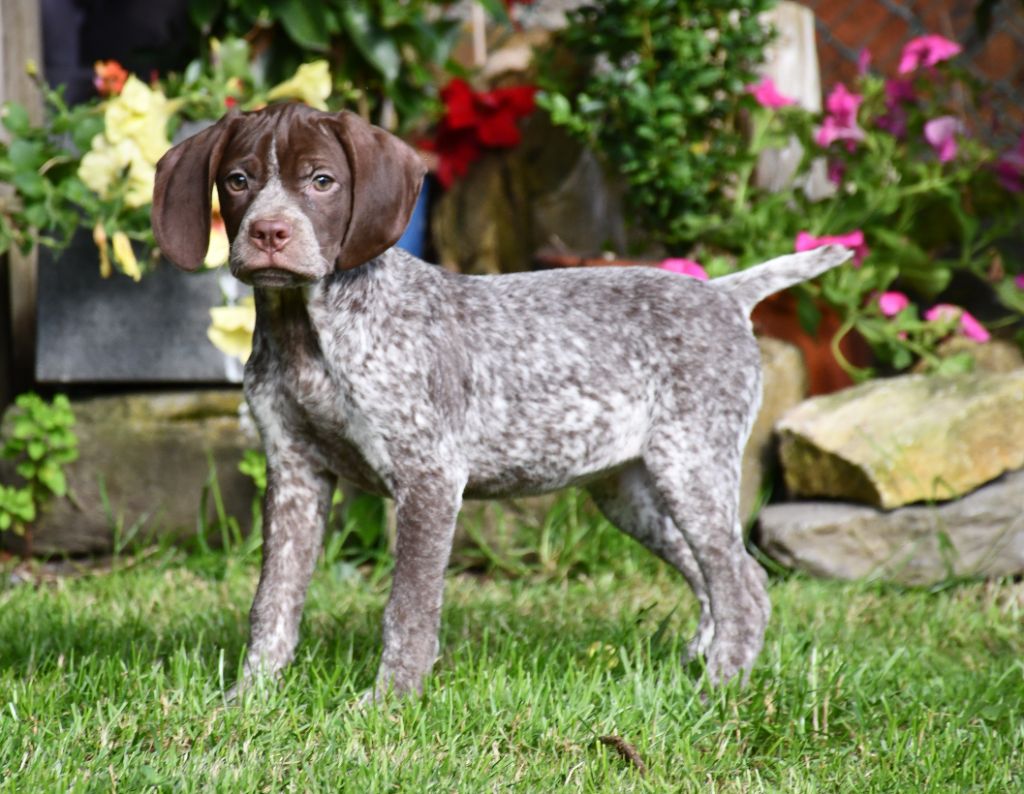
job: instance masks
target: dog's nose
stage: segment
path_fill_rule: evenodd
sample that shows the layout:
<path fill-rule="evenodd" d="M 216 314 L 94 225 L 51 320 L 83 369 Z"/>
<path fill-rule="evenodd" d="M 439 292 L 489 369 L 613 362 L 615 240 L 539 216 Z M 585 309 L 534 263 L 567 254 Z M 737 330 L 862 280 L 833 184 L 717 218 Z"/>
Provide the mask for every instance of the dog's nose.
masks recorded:
<path fill-rule="evenodd" d="M 272 253 L 280 250 L 287 244 L 291 237 L 291 227 L 287 222 L 271 219 L 264 219 L 253 222 L 250 227 L 249 236 L 256 247 L 268 253 Z"/>

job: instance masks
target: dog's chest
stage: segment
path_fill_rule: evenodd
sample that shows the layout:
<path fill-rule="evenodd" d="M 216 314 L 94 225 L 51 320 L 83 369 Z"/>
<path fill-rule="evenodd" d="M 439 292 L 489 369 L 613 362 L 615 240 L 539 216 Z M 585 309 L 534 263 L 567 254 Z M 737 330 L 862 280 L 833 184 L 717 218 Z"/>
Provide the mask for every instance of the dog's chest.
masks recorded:
<path fill-rule="evenodd" d="M 367 490 L 386 493 L 390 464 L 379 433 L 374 430 L 375 423 L 365 416 L 364 406 L 373 402 L 330 359 L 342 355 L 335 345 L 325 346 L 315 327 L 303 316 L 282 317 L 270 315 L 258 324 L 253 353 L 246 370 L 246 396 L 260 426 L 268 456 L 272 456 L 275 445 L 280 442 L 297 443 L 323 467 Z"/>

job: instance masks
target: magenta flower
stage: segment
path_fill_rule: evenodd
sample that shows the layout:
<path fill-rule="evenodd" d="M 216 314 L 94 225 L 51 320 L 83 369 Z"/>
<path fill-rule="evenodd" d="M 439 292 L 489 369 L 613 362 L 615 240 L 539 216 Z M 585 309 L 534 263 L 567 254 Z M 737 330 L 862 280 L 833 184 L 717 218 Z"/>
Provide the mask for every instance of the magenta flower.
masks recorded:
<path fill-rule="evenodd" d="M 876 126 L 896 138 L 901 140 L 906 136 L 907 130 L 907 120 L 908 114 L 904 107 L 900 105 L 896 105 L 889 109 L 887 113 L 879 116 L 876 120 Z"/>
<path fill-rule="evenodd" d="M 693 260 L 684 258 L 666 258 L 660 264 L 660 268 L 667 271 L 688 276 L 704 281 L 708 280 L 709 276 L 702 266 L 697 262 Z"/>
<path fill-rule="evenodd" d="M 949 162 L 955 158 L 957 151 L 957 145 L 956 136 L 963 131 L 962 121 L 953 116 L 946 115 L 932 119 L 924 124 L 924 137 L 937 153 L 940 163 Z"/>
<path fill-rule="evenodd" d="M 859 229 L 844 234 L 831 236 L 827 235 L 818 237 L 812 235 L 807 232 L 802 231 L 797 234 L 794 247 L 797 252 L 805 251 L 832 244 L 842 245 L 854 251 L 854 265 L 859 266 L 870 251 L 865 243 L 864 233 Z"/>
<path fill-rule="evenodd" d="M 990 338 L 990 334 L 979 321 L 963 308 L 952 304 L 937 304 L 926 312 L 924 317 L 927 322 L 949 322 L 959 319 L 959 331 L 966 337 L 978 342 L 987 342 Z"/>
<path fill-rule="evenodd" d="M 878 303 L 881 313 L 889 318 L 898 314 L 910 304 L 909 299 L 904 293 L 897 291 L 888 291 L 879 296 Z"/>
<path fill-rule="evenodd" d="M 897 138 L 901 139 L 906 135 L 907 125 L 907 111 L 903 105 L 915 102 L 917 97 L 911 80 L 889 79 L 885 82 L 886 107 L 888 111 L 876 120 L 877 126 Z"/>
<path fill-rule="evenodd" d="M 1024 290 L 1024 274 L 1015 276 L 1014 281 L 1014 285 L 1019 289 Z"/>
<path fill-rule="evenodd" d="M 903 79 L 887 79 L 884 88 L 887 108 L 897 104 L 908 103 L 914 102 L 917 98 L 917 94 L 914 88 L 912 81 Z"/>
<path fill-rule="evenodd" d="M 1002 154 L 994 167 L 1000 184 L 1007 190 L 1016 193 L 1024 191 L 1024 135 L 1023 133 L 1015 148 Z"/>
<path fill-rule="evenodd" d="M 928 68 L 957 55 L 962 51 L 962 47 L 958 44 L 941 36 L 932 34 L 913 39 L 906 44 L 902 52 L 898 67 L 898 74 L 906 74 L 914 71 L 922 67 Z"/>
<path fill-rule="evenodd" d="M 840 160 L 833 160 L 828 163 L 827 174 L 829 181 L 838 186 L 841 185 L 845 176 L 846 166 L 844 162 Z"/>
<path fill-rule="evenodd" d="M 759 83 L 748 85 L 746 88 L 747 93 L 751 94 L 760 105 L 767 108 L 775 109 L 796 104 L 796 100 L 780 93 L 771 78 L 766 76 Z"/>
<path fill-rule="evenodd" d="M 857 125 L 857 114 L 864 96 L 851 93 L 842 83 L 838 83 L 829 95 L 826 101 L 827 114 L 815 140 L 820 146 L 826 147 L 837 140 L 846 140 L 851 148 L 858 141 L 863 139 L 865 133 Z"/>

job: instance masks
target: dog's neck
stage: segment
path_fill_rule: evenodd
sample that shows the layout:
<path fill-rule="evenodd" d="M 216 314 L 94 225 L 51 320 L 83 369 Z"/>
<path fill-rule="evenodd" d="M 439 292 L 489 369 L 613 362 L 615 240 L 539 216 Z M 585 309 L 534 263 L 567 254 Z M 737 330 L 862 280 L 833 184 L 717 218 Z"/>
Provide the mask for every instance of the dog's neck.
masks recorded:
<path fill-rule="evenodd" d="M 388 289 L 382 282 L 387 280 L 387 268 L 377 259 L 356 269 L 336 272 L 319 282 L 291 288 L 255 288 L 256 323 L 254 349 L 283 354 L 283 360 L 296 362 L 300 359 L 307 364 L 318 362 L 324 365 L 323 345 L 335 347 L 358 343 L 374 344 L 377 336 L 372 318 L 379 315 L 373 304 L 387 299 Z M 331 360 L 343 361 L 346 357 L 333 350 Z"/>

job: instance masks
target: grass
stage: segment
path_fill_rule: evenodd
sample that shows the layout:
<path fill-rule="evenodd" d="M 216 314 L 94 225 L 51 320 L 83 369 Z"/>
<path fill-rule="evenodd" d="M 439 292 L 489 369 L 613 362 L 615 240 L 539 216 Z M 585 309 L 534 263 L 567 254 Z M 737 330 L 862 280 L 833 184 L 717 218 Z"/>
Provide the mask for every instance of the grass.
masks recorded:
<path fill-rule="evenodd" d="M 385 565 L 354 567 L 333 553 L 320 565 L 311 589 L 298 656 L 282 681 L 239 707 L 223 707 L 222 693 L 238 671 L 247 631 L 247 611 L 256 580 L 258 553 L 248 545 L 226 552 L 160 550 L 144 558 L 119 558 L 108 572 L 0 589 L 0 792 L 173 791 L 532 792 L 567 791 L 623 792 L 1011 791 L 1024 789 L 1024 583 L 963 583 L 937 592 L 776 577 L 770 588 L 775 610 L 764 650 L 747 687 L 732 686 L 703 698 L 698 669 L 683 670 L 677 659 L 696 618 L 695 604 L 679 578 L 603 525 L 589 529 L 590 551 L 561 566 L 555 553 L 523 575 L 453 573 L 448 579 L 441 656 L 424 697 L 360 711 L 352 703 L 372 682 L 379 651 L 379 623 L 388 585 Z"/>

